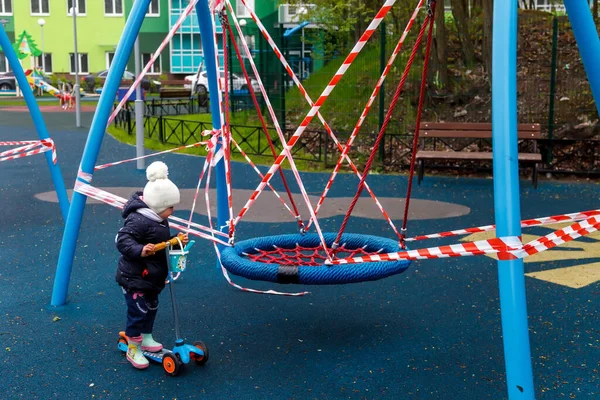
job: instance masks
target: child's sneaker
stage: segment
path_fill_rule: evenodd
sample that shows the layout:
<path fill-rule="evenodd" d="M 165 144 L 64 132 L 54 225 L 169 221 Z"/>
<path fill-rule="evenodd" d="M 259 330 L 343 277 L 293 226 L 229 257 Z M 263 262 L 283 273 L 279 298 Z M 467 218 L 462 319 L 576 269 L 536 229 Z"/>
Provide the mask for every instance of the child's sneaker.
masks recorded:
<path fill-rule="evenodd" d="M 162 350 L 164 346 L 160 343 L 156 342 L 153 338 L 151 333 L 147 333 L 147 334 L 142 333 L 142 336 L 141 349 L 147 351 L 154 352 L 158 352 Z"/>
<path fill-rule="evenodd" d="M 142 340 L 142 336 L 132 338 L 130 337 L 128 341 L 128 350 L 126 356 L 127 360 L 137 369 L 143 369 L 148 368 L 149 362 L 144 356 L 142 352 L 141 346 Z"/>

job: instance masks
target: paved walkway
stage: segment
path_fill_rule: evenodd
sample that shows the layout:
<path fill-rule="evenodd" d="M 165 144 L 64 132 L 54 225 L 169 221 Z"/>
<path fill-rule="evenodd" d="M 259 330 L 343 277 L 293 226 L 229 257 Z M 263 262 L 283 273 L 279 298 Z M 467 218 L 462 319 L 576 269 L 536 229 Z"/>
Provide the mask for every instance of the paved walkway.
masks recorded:
<path fill-rule="evenodd" d="M 4 205 L 3 222 L 0 226 L 0 325 L 2 377 L 0 387 L 12 398 L 41 399 L 121 398 L 300 399 L 505 399 L 506 391 L 496 262 L 487 256 L 414 262 L 406 273 L 375 282 L 339 286 L 313 287 L 277 286 L 233 277 L 234 281 L 253 288 L 312 291 L 308 296 L 293 299 L 244 293 L 229 286 L 217 268 L 212 246 L 199 240 L 188 271 L 176 283 L 182 335 L 188 340 L 204 340 L 210 348 L 210 361 L 203 367 L 189 366 L 178 378 L 168 378 L 157 364 L 144 371 L 135 371 L 116 349 L 117 333 L 124 324 L 124 301 L 114 278 L 117 256 L 113 239 L 122 222 L 116 209 L 90 201 L 86 209 L 71 279 L 68 305 L 56 309 L 49 305 L 63 227 L 44 157 L 39 156 L 0 163 L 0 203 Z M 537 399 L 594 398 L 599 391 L 600 236 L 594 235 L 526 260 L 528 308 L 534 380 Z M 427 177 L 421 186 L 414 186 L 414 209 L 408 226 L 410 236 L 493 223 L 492 180 Z M 595 184 L 571 184 L 542 181 L 537 192 L 524 180 L 521 189 L 521 209 L 524 219 L 598 208 L 599 187 Z M 50 132 L 57 145 L 61 169 L 68 187 L 72 188 L 88 130 L 74 128 L 73 113 L 43 113 Z M 264 202 L 239 229 L 237 239 L 296 232 L 296 223 L 278 209 L 267 192 L 258 200 Z M 202 160 L 190 156 L 169 155 L 161 158 L 170 166 L 171 179 L 182 189 L 184 201 L 177 214 L 186 219 Z M 145 184 L 145 176 L 130 163 L 96 172 L 93 183 L 125 195 Z M 320 221 L 326 230 L 336 232 L 357 182 L 353 175 L 340 175 L 330 194 L 332 200 Z M 399 225 L 406 183 L 405 177 L 376 175 L 368 179 Z M 391 237 L 391 231 L 365 197 L 347 231 Z M 27 116 L 0 109 L 0 140 L 29 140 L 37 137 Z M 168 294 L 164 292 L 154 335 L 171 347 L 174 329 Z M 238 202 L 257 186 L 256 176 L 246 164 L 234 163 L 232 173 Z M 105 137 L 98 164 L 133 157 L 135 149 Z M 318 196 L 329 176 L 323 174 L 301 174 L 311 196 Z M 432 246 L 482 238 L 484 234 L 421 244 Z M 546 227 L 524 231 L 524 240 L 551 232 Z M 91 113 L 83 113 L 84 125 L 89 126 Z M 203 223 L 206 214 L 200 211 L 194 218 Z"/>

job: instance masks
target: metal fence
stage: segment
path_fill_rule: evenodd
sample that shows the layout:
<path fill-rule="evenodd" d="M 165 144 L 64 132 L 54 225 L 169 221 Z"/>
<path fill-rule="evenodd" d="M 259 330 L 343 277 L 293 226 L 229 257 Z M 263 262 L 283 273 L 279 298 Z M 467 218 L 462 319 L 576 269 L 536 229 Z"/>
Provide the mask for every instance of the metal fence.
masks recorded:
<path fill-rule="evenodd" d="M 520 14 L 518 52 L 518 107 L 519 123 L 541 123 L 543 139 L 537 144 L 544 158 L 543 171 L 555 173 L 600 174 L 600 132 L 597 111 L 568 18 L 539 12 Z M 425 100 L 422 120 L 452 122 L 491 122 L 490 86 L 485 73 L 472 70 L 480 68 L 481 59 L 475 67 L 461 64 L 457 34 L 448 26 L 450 46 L 456 53 L 450 53 L 452 82 L 445 94 L 430 82 Z M 320 110 L 342 143 L 346 141 L 374 87 L 383 61 L 389 57 L 399 33 L 394 31 L 395 24 L 388 22 L 364 50 L 366 55 L 358 58 L 348 71 L 352 79 L 342 79 L 335 88 L 336 97 L 325 103 Z M 383 170 L 398 171 L 409 166 L 423 56 L 417 58 L 378 154 L 378 162 Z M 254 58 L 276 113 L 289 136 L 310 108 L 294 88 L 289 87 L 289 77 L 256 32 Z M 292 60 L 300 45 L 312 49 L 313 59 L 309 65 L 303 61 L 297 63 L 306 90 L 315 100 L 324 88 L 323 83 L 310 78 L 317 64 L 323 64 L 322 71 L 332 76 L 338 65 L 333 59 L 343 57 L 352 37 L 335 49 L 317 56 L 310 34 L 306 35 L 305 42 L 283 37 L 284 27 L 270 24 L 280 49 Z M 351 156 L 360 164 L 370 152 L 404 65 L 401 61 L 411 49 L 415 35 L 408 38 L 398 64 L 391 72 L 385 84 L 387 88 L 374 104 L 353 147 Z M 337 149 L 318 122 L 312 122 L 295 151 L 305 159 L 329 166 L 337 160 Z M 202 130 L 196 122 L 172 120 L 159 113 L 158 118 L 146 118 L 147 135 L 168 143 L 183 144 L 188 140 L 198 140 L 196 132 Z M 233 130 L 250 155 L 271 155 L 259 127 L 235 126 Z M 238 104 L 251 104 L 247 99 L 239 99 L 233 112 L 245 109 Z M 473 31 L 479 32 L 481 21 L 473 18 Z M 239 74 L 240 65 L 232 59 L 232 70 Z M 131 134 L 133 118 L 124 116 Z M 481 36 L 475 33 L 476 45 L 480 50 Z"/>

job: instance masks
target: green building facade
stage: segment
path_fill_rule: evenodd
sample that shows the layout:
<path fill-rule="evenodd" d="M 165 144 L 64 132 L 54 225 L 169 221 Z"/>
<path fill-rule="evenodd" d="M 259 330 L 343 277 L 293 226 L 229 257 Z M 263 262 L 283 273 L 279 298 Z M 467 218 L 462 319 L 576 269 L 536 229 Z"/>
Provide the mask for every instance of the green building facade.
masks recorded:
<path fill-rule="evenodd" d="M 43 67 L 46 72 L 72 79 L 75 69 L 74 45 L 75 41 L 73 18 L 69 11 L 75 5 L 78 9 L 76 21 L 80 74 L 95 73 L 109 68 L 128 16 L 135 0 L 0 0 L 0 21 L 13 43 L 24 31 L 28 33 L 43 56 L 22 59 L 22 68 Z M 203 59 L 202 47 L 195 10 L 185 21 L 183 25 L 163 51 L 158 62 L 150 69 L 150 74 L 159 75 L 163 74 L 176 79 L 195 72 Z M 190 0 L 152 0 L 140 33 L 140 49 L 143 66 L 150 59 L 188 4 Z M 277 60 L 262 39 L 256 25 L 240 0 L 233 0 L 238 18 L 243 22 L 246 39 L 251 48 L 255 61 L 278 76 Z M 269 29 L 277 43 L 281 45 L 283 26 L 277 23 L 278 2 L 274 0 L 246 0 Z M 10 70 L 4 57 L 0 57 L 0 73 Z M 134 72 L 133 54 L 128 65 L 128 70 Z M 233 69 L 239 71 L 239 65 L 232 64 Z M 220 22 L 216 32 L 221 33 Z M 297 41 L 297 37 L 291 38 L 290 42 Z"/>

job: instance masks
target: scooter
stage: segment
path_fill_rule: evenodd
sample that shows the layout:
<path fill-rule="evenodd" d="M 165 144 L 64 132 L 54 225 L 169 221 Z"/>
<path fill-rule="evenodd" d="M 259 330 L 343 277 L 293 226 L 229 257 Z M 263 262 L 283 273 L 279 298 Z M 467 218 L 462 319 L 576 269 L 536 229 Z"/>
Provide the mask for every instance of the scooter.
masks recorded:
<path fill-rule="evenodd" d="M 189 241 L 185 248 L 182 244 L 180 236 L 176 236 L 168 241 L 161 243 L 155 245 L 155 251 L 160 251 L 165 249 L 171 282 L 169 286 L 174 317 L 176 338 L 175 345 L 172 350 L 164 349 L 158 352 L 143 351 L 143 355 L 150 360 L 161 363 L 166 373 L 171 376 L 176 376 L 180 371 L 182 366 L 193 360 L 198 365 L 203 365 L 208 361 L 209 355 L 208 349 L 205 343 L 201 341 L 195 341 L 193 345 L 187 344 L 181 338 L 179 328 L 179 321 L 175 297 L 173 279 L 173 273 L 179 273 L 186 269 L 187 257 L 190 248 L 194 245 L 195 241 Z M 119 332 L 118 345 L 118 349 L 125 353 L 128 351 L 128 338 L 123 331 Z M 173 245 L 180 244 L 180 250 L 173 250 Z"/>

